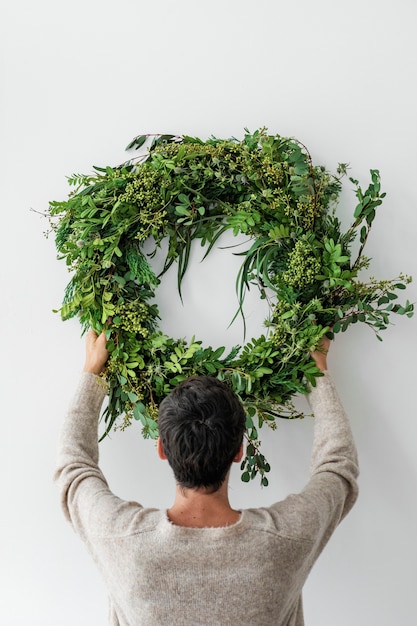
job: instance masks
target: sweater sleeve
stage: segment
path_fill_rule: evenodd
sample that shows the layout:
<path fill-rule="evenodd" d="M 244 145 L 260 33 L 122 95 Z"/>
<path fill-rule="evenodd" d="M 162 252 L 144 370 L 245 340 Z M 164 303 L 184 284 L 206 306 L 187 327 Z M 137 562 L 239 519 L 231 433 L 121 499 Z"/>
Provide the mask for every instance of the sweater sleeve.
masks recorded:
<path fill-rule="evenodd" d="M 83 371 L 77 389 L 62 427 L 58 445 L 57 466 L 54 477 L 60 491 L 62 508 L 66 517 L 80 533 L 83 526 L 83 516 L 88 515 L 88 510 L 99 494 L 109 493 L 108 485 L 98 465 L 99 458 L 98 439 L 98 422 L 99 414 L 106 392 L 105 382 L 101 378 Z"/>
<path fill-rule="evenodd" d="M 335 483 L 335 478 L 341 486 L 344 494 L 341 518 L 345 516 L 352 507 L 357 498 L 358 492 L 357 478 L 359 473 L 357 453 L 349 421 L 339 398 L 335 385 L 329 373 L 325 372 L 323 377 L 318 377 L 316 387 L 312 388 L 309 398 L 309 402 L 315 417 L 313 445 L 311 460 L 311 477 L 314 483 L 315 478 L 320 479 L 324 474 L 329 478 L 331 483 Z"/>
<path fill-rule="evenodd" d="M 316 387 L 312 388 L 309 397 L 309 402 L 314 414 L 314 430 L 310 478 L 304 489 L 299 494 L 292 494 L 272 507 L 276 525 L 286 536 L 306 541 L 310 547 L 309 556 L 305 564 L 305 573 L 307 573 L 339 523 L 352 507 L 356 500 L 358 493 L 357 477 L 358 473 L 357 453 L 348 419 L 339 399 L 335 386 L 328 372 L 324 372 L 324 376 L 318 378 Z"/>

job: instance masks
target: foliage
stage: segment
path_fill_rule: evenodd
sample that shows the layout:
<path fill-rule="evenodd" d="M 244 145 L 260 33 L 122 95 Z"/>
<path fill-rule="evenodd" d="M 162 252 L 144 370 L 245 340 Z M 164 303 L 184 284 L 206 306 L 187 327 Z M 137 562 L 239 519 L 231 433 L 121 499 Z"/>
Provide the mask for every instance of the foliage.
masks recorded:
<path fill-rule="evenodd" d="M 410 278 L 402 275 L 394 280 L 358 280 L 359 271 L 369 268 L 369 260 L 363 253 L 377 210 L 386 194 L 381 193 L 379 172 L 372 169 L 369 185 L 365 190 L 351 177 L 357 199 L 352 226 L 344 233 L 335 212 L 346 165 L 340 165 L 336 176 L 313 164 L 307 149 L 297 140 L 268 135 L 264 128 L 253 133 L 246 131 L 243 141 L 169 136 L 138 136 L 127 148 L 149 147 L 146 153 L 117 167 L 95 167 L 92 175 L 73 175 L 68 182 L 73 189 L 67 200 L 50 202 L 49 214 L 60 259 L 64 259 L 72 275 L 60 310 L 63 320 L 78 316 L 83 328 L 106 329 L 110 357 L 106 374 L 109 385 L 109 403 L 104 415 L 106 436 L 115 425 L 125 428 L 134 420 L 141 422 L 144 437 L 157 437 L 158 404 L 178 383 L 189 376 L 207 374 L 226 381 L 240 397 L 247 411 L 247 453 L 242 465 L 242 480 L 247 481 L 259 474 L 263 485 L 267 485 L 270 466 L 260 451 L 259 430 L 265 425 L 276 428 L 276 417 L 300 417 L 292 403 L 293 394 L 302 393 L 321 375 L 309 355 L 327 332 L 345 332 L 350 325 L 362 321 L 375 331 L 377 338 L 388 326 L 392 313 L 413 316 L 413 304 L 398 304 L 396 291 L 404 289 Z M 150 256 L 143 252 L 144 241 L 154 240 L 155 252 L 165 238 L 169 242 L 163 273 L 176 262 L 178 291 L 188 266 L 191 246 L 198 239 L 208 255 L 226 230 L 247 235 L 249 242 L 236 282 L 239 314 L 243 315 L 246 290 L 255 285 L 270 307 L 265 334 L 226 354 L 223 347 L 205 347 L 200 340 L 171 339 L 160 331 L 155 293 L 161 277 L 154 274 Z"/>

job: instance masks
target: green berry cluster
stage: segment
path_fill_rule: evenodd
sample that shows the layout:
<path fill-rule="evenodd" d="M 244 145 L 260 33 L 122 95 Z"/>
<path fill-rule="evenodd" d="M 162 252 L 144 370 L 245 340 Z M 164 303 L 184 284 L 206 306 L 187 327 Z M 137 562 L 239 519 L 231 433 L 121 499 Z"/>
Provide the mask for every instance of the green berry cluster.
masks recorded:
<path fill-rule="evenodd" d="M 296 212 L 299 222 L 304 230 L 313 230 L 314 222 L 316 216 L 317 208 L 314 197 L 309 197 L 303 196 L 298 199 L 296 203 Z"/>
<path fill-rule="evenodd" d="M 119 201 L 133 204 L 139 208 L 150 206 L 160 206 L 161 200 L 159 190 L 160 190 L 161 178 L 158 172 L 153 169 L 146 163 L 138 168 L 133 172 L 124 175 L 128 181 L 125 187 L 124 193 L 119 196 Z"/>
<path fill-rule="evenodd" d="M 275 191 L 280 190 L 285 183 L 288 172 L 288 164 L 284 162 L 277 162 L 273 161 L 270 155 L 265 155 L 260 166 L 260 171 L 265 185 Z"/>
<path fill-rule="evenodd" d="M 300 239 L 295 244 L 293 249 L 288 256 L 288 266 L 286 271 L 282 273 L 282 278 L 285 283 L 296 288 L 301 288 L 310 285 L 315 282 L 316 278 L 320 271 L 320 263 L 314 255 L 313 250 L 310 244 L 304 240 Z"/>
<path fill-rule="evenodd" d="M 146 405 L 146 410 L 148 414 L 150 419 L 156 422 L 157 422 L 158 416 L 158 406 L 153 403 L 151 403 Z"/>
<path fill-rule="evenodd" d="M 123 205 L 134 207 L 136 218 L 134 221 L 135 238 L 140 241 L 144 241 L 150 236 L 158 236 L 160 232 L 163 232 L 166 219 L 166 213 L 163 200 L 161 194 L 161 189 L 162 179 L 160 173 L 152 168 L 147 162 L 143 164 L 127 175 L 128 180 L 123 193 L 119 195 L 118 201 Z"/>
<path fill-rule="evenodd" d="M 115 315 L 112 324 L 115 328 L 119 328 L 123 330 L 145 338 L 150 334 L 146 324 L 149 318 L 149 308 L 147 304 L 136 300 L 134 301 L 118 303 L 115 307 Z"/>

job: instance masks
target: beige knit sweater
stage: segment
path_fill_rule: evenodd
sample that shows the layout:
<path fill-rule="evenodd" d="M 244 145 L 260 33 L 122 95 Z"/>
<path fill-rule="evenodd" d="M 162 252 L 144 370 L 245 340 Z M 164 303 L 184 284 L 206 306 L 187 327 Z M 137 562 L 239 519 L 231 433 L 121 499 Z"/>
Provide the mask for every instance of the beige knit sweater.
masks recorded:
<path fill-rule="evenodd" d="M 304 490 L 266 508 L 244 509 L 237 524 L 223 528 L 192 528 L 173 525 L 168 519 L 166 511 L 146 508 L 135 502 L 122 501 L 111 492 L 98 466 L 97 423 L 105 392 L 95 375 L 84 373 L 63 426 L 59 447 L 56 479 L 61 491 L 63 510 L 95 561 L 106 583 L 110 600 L 109 624 L 124 626 L 300 626 L 304 624 L 301 594 L 303 585 L 314 563 L 337 525 L 353 505 L 357 496 L 357 456 L 349 425 L 330 376 L 326 373 L 309 396 L 315 416 L 315 426 L 310 479 Z"/>

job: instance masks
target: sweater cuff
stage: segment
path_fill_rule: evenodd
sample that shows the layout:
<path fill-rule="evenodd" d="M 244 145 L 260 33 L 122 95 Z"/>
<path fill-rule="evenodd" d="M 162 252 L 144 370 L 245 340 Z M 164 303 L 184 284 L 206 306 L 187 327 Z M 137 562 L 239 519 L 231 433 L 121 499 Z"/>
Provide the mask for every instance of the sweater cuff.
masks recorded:
<path fill-rule="evenodd" d="M 77 400 L 84 400 L 85 397 L 88 397 L 91 410 L 99 414 L 99 412 L 104 399 L 108 392 L 108 386 L 106 381 L 103 377 L 87 372 L 83 371 L 80 376 L 78 384 L 74 396 L 75 404 L 78 404 Z"/>
<path fill-rule="evenodd" d="M 323 376 L 320 376 L 315 379 L 317 385 L 314 387 L 310 385 L 308 396 L 308 401 L 311 406 L 316 405 L 321 399 L 325 399 L 328 395 L 330 390 L 337 393 L 333 380 L 329 371 L 323 371 Z"/>

